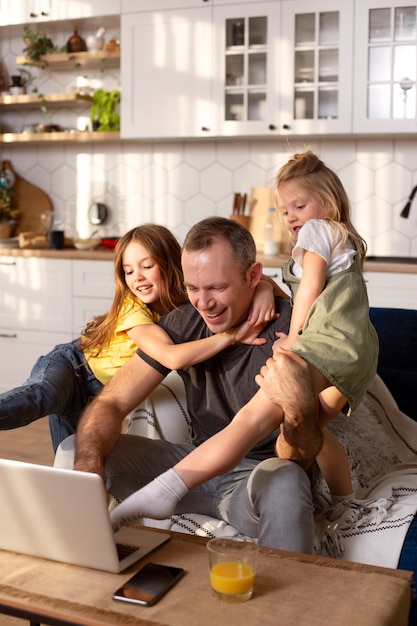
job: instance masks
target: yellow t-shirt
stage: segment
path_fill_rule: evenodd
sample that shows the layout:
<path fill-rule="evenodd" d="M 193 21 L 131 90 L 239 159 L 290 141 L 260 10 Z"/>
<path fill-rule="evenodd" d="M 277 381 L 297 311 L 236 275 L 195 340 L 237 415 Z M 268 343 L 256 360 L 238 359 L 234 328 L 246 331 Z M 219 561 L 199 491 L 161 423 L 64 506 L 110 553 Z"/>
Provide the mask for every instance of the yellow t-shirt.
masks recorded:
<path fill-rule="evenodd" d="M 143 302 L 139 300 L 133 301 L 131 297 L 126 297 L 122 306 L 114 334 L 108 346 L 100 351 L 99 356 L 92 356 L 90 351 L 85 352 L 86 359 L 95 377 L 104 385 L 108 382 L 124 363 L 125 363 L 133 356 L 137 349 L 137 345 L 130 338 L 127 333 L 128 330 L 140 325 L 156 323 L 160 320 L 160 315 L 151 311 Z"/>

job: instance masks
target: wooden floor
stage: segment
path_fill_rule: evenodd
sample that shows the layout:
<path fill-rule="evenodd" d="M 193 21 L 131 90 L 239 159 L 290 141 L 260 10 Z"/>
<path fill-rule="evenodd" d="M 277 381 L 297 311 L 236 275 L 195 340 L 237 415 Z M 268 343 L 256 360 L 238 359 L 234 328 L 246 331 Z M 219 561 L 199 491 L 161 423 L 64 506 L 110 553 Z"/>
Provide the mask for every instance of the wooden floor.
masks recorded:
<path fill-rule="evenodd" d="M 43 418 L 30 425 L 22 428 L 6 431 L 0 431 L 0 458 L 13 459 L 47 465 L 52 465 L 54 457 L 49 431 L 47 418 Z M 30 623 L 28 621 L 6 616 L 0 614 L 0 626 L 24 626 Z"/>
<path fill-rule="evenodd" d="M 0 458 L 12 459 L 52 466 L 54 458 L 53 450 L 50 436 L 47 417 L 21 428 L 4 431 L 0 431 Z"/>

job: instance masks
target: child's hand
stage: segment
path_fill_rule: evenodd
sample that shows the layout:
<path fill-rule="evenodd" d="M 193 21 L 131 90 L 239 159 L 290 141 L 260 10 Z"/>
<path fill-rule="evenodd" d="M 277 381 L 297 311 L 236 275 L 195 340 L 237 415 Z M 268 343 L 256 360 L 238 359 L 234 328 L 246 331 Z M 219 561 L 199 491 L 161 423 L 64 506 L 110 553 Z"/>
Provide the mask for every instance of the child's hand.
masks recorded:
<path fill-rule="evenodd" d="M 273 346 L 273 354 L 281 350 L 287 350 L 291 347 L 292 342 L 287 334 L 282 332 L 277 332 L 275 333 L 278 338 L 274 343 Z"/>
<path fill-rule="evenodd" d="M 277 318 L 277 315 L 275 309 L 275 301 L 272 283 L 262 280 L 257 285 L 251 307 L 249 312 L 248 321 L 251 321 L 253 327 L 255 327 L 259 324 L 263 324 L 262 328 L 269 322 Z"/>
<path fill-rule="evenodd" d="M 253 325 L 252 320 L 249 320 L 244 322 L 240 325 L 229 330 L 227 333 L 233 335 L 234 339 L 234 343 L 243 343 L 249 345 L 261 345 L 267 342 L 267 338 L 259 338 L 258 336 L 265 326 L 266 322 Z"/>

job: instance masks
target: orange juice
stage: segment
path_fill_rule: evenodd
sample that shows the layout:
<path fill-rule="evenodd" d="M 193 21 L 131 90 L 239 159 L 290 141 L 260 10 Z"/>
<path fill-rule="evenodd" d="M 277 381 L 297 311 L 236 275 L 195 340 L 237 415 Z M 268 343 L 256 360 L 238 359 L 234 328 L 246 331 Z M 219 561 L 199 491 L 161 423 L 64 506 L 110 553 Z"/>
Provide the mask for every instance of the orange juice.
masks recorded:
<path fill-rule="evenodd" d="M 245 594 L 251 591 L 253 587 L 255 574 L 253 568 L 247 563 L 236 561 L 226 561 L 215 564 L 210 571 L 211 588 L 215 591 L 222 594 L 234 594 L 238 595 Z"/>

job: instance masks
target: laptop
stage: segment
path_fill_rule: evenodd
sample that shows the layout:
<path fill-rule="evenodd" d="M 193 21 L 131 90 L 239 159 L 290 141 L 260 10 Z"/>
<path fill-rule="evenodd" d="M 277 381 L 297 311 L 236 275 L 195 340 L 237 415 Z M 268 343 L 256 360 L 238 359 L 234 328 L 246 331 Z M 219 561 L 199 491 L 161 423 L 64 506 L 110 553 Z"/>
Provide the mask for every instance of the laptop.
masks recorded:
<path fill-rule="evenodd" d="M 0 549 L 115 573 L 122 571 L 170 539 L 170 534 L 158 531 L 123 527 L 114 534 L 111 523 L 103 483 L 99 475 L 11 460 L 0 459 Z"/>

